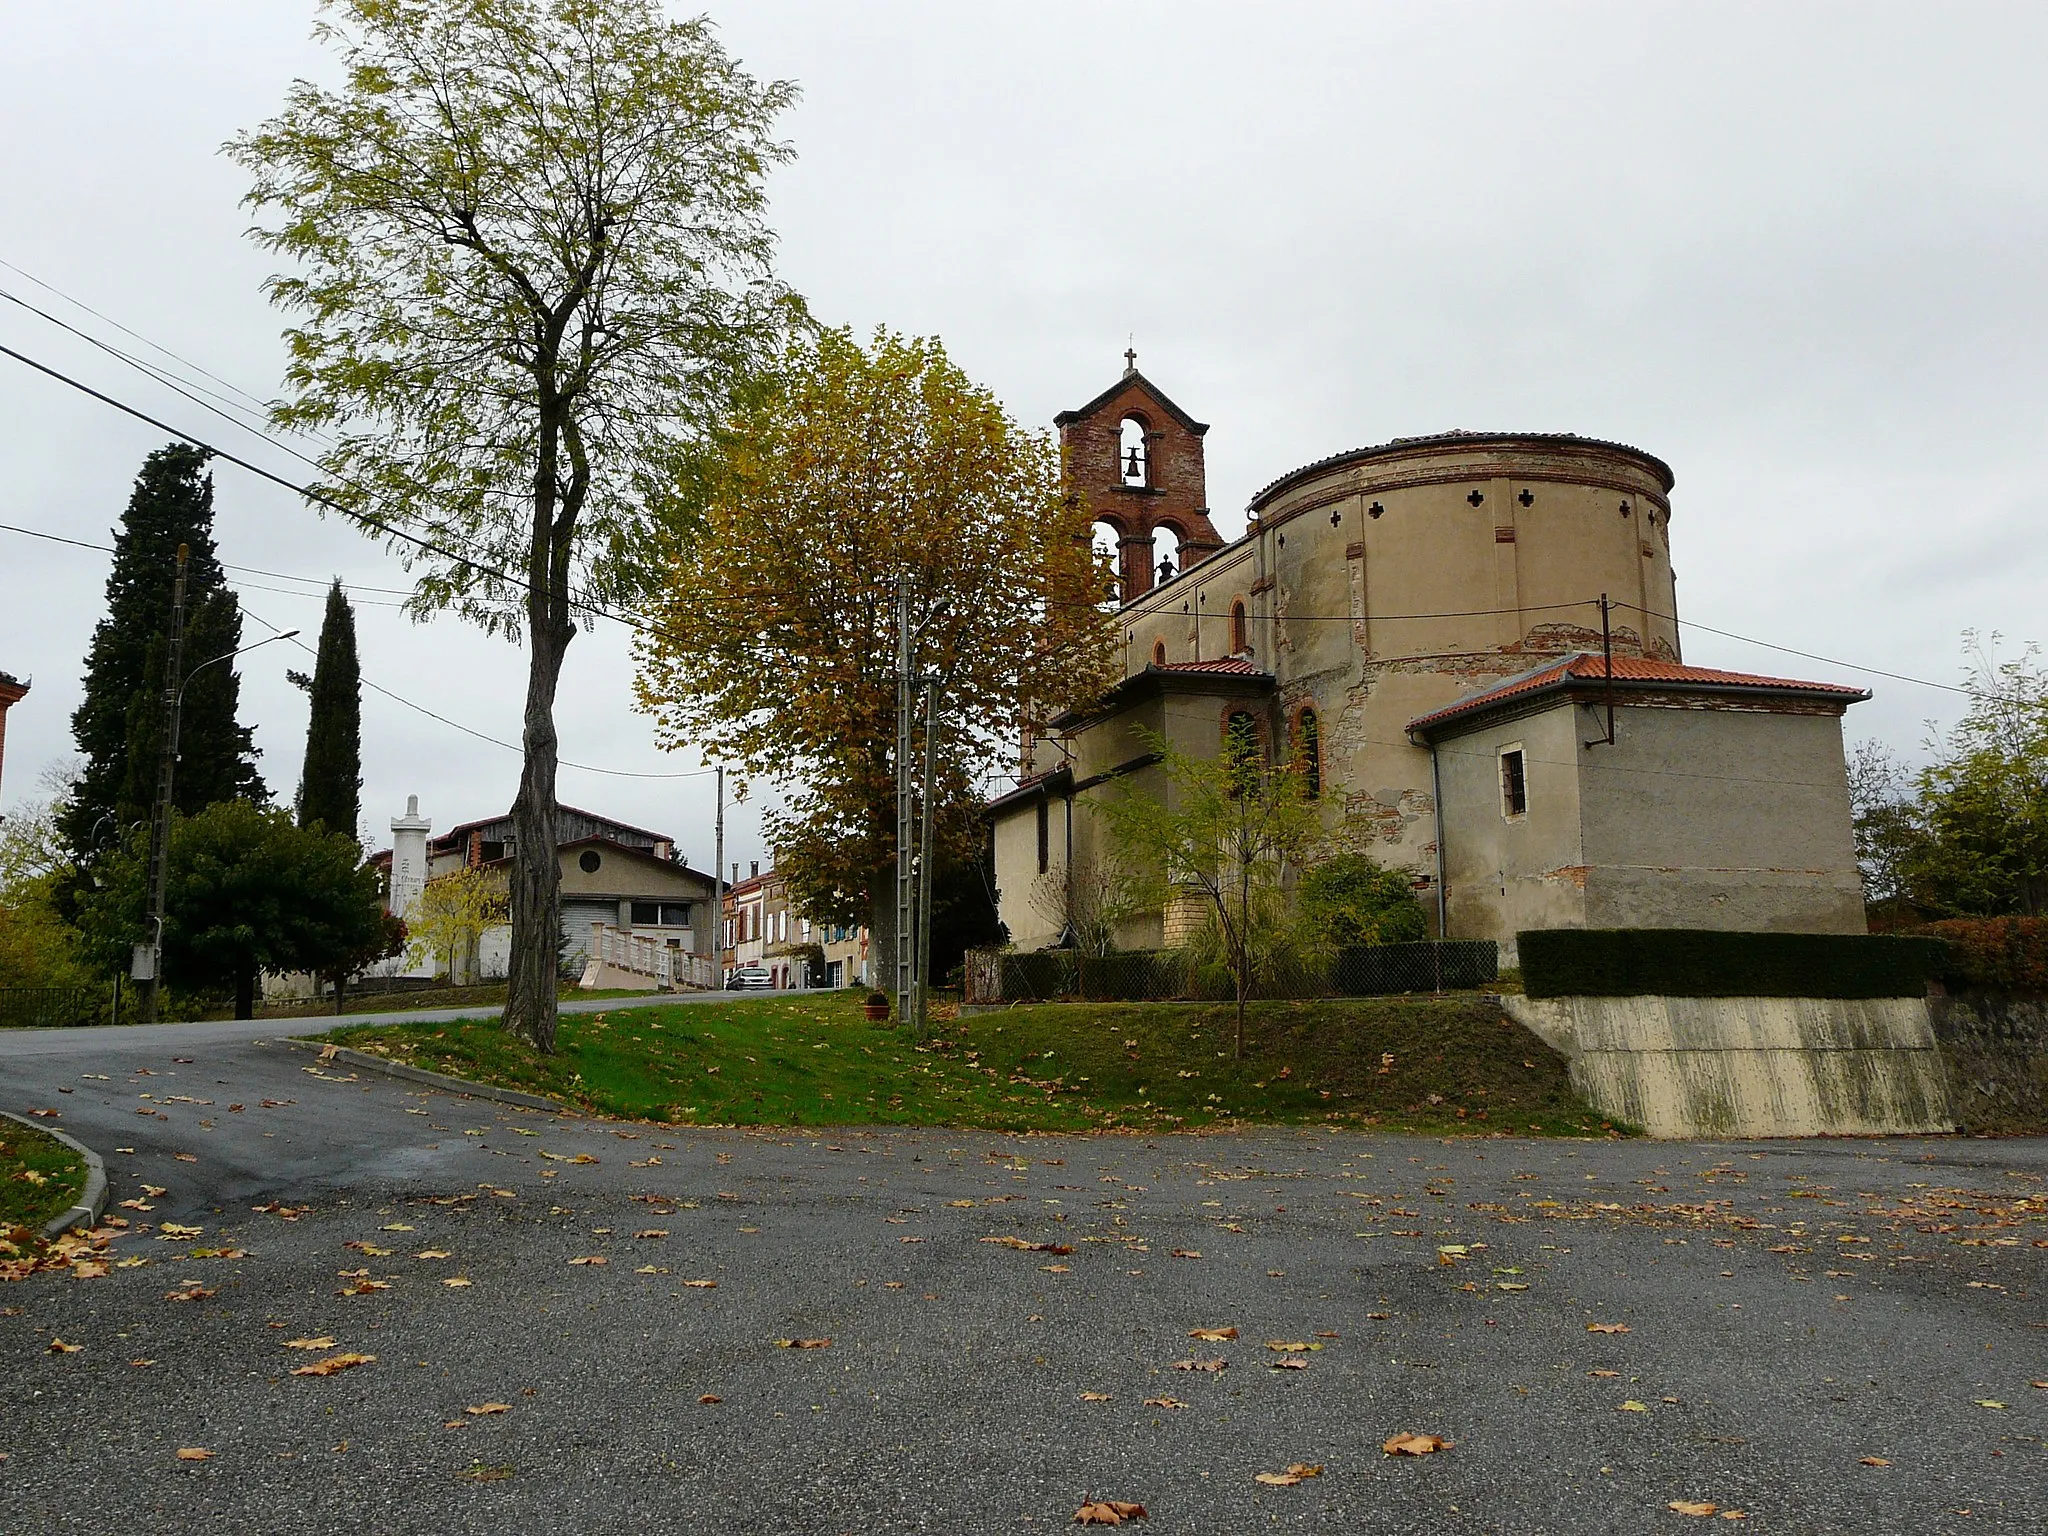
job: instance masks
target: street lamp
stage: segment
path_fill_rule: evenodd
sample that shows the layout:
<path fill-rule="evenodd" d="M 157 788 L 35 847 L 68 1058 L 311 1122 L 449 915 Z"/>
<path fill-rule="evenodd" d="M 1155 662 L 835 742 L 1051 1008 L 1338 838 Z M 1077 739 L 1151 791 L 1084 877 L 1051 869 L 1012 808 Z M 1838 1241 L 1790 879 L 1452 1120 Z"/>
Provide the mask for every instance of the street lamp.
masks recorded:
<path fill-rule="evenodd" d="M 162 943 L 167 888 L 168 852 L 174 772 L 179 745 L 183 694 L 194 678 L 207 668 L 273 642 L 296 638 L 298 629 L 284 631 L 206 660 L 186 673 L 175 689 L 166 686 L 166 717 L 150 855 L 148 901 L 148 941 L 134 946 L 130 975 L 142 985 L 141 1022 L 156 1023 L 160 982 Z M 181 545 L 167 675 L 175 676 L 182 657 L 185 548 Z"/>

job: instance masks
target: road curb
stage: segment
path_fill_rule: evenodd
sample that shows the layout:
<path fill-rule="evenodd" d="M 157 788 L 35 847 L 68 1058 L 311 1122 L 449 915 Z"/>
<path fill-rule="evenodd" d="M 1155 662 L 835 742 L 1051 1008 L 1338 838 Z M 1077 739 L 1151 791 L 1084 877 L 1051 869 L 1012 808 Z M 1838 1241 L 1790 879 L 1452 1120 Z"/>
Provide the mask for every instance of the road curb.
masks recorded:
<path fill-rule="evenodd" d="M 398 1062 L 326 1041 L 279 1035 L 278 1042 L 287 1046 L 319 1052 L 333 1049 L 331 1060 L 468 1097 L 484 1099 L 528 1109 L 587 1117 L 586 1110 L 537 1095 L 475 1082 Z"/>
<path fill-rule="evenodd" d="M 0 1110 L 0 1116 L 53 1137 L 83 1157 L 87 1168 L 87 1180 L 81 1200 L 43 1226 L 42 1237 L 52 1239 L 76 1226 L 96 1224 L 104 1211 L 108 1197 L 108 1184 L 104 1161 L 97 1152 L 63 1131 L 16 1113 Z"/>

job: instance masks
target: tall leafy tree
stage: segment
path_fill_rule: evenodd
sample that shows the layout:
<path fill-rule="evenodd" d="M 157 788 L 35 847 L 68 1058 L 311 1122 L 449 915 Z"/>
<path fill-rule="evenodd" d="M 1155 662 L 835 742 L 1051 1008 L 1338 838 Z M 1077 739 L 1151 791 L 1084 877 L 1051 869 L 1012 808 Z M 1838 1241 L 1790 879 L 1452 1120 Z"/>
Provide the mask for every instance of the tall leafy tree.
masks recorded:
<path fill-rule="evenodd" d="M 311 701 L 304 762 L 296 803 L 298 824 L 356 836 L 360 815 L 361 761 L 361 699 L 354 612 L 338 579 L 330 589 L 312 677 L 293 673 L 293 681 L 302 683 Z"/>
<path fill-rule="evenodd" d="M 326 975 L 394 949 L 400 935 L 384 914 L 379 880 L 350 835 L 298 828 L 287 813 L 236 799 L 175 820 L 170 841 L 164 943 L 165 977 L 175 987 L 230 991 L 237 1019 L 251 1017 L 261 972 L 302 970 Z M 102 883 L 87 897 L 85 934 L 103 967 L 114 968 L 144 931 L 147 838 L 138 836 L 106 864 Z"/>
<path fill-rule="evenodd" d="M 938 679 L 941 730 L 934 771 L 938 863 L 967 865 L 981 851 L 980 786 L 1012 752 L 1022 719 L 1096 697 L 1111 679 L 1114 645 L 1085 505 L 1064 495 L 1057 451 L 1045 435 L 1026 432 L 934 342 L 879 332 L 868 346 L 843 329 L 792 340 L 778 375 L 746 399 L 725 423 L 697 516 L 674 542 L 656 601 L 654 632 L 638 643 L 638 695 L 668 746 L 692 745 L 736 767 L 741 778 L 781 784 L 786 807 L 768 815 L 768 838 L 803 905 L 819 920 L 869 921 L 880 955 L 892 953 L 895 929 L 896 582 L 906 582 L 916 636 L 913 668 Z"/>
<path fill-rule="evenodd" d="M 316 35 L 340 54 L 341 87 L 295 82 L 279 115 L 227 147 L 252 177 L 257 241 L 295 266 L 269 283 L 271 298 L 296 316 L 281 424 L 336 433 L 320 494 L 381 535 L 410 534 L 393 545 L 420 573 L 412 605 L 417 617 L 448 607 L 528 647 L 522 772 L 512 810 L 521 857 L 514 871 L 507 1027 L 545 1051 L 554 1044 L 559 916 L 557 841 L 555 693 L 577 618 L 634 598 L 647 569 L 647 488 L 675 480 L 678 460 L 790 316 L 790 298 L 771 275 L 762 178 L 789 153 L 769 132 L 794 89 L 752 79 L 715 42 L 708 20 L 669 21 L 656 0 L 327 0 Z"/>
<path fill-rule="evenodd" d="M 76 861 L 89 862 L 95 847 L 119 841 L 125 828 L 149 816 L 155 791 L 162 724 L 161 694 L 178 547 L 189 546 L 185 668 L 233 650 L 240 644 L 241 619 L 237 597 L 227 588 L 212 536 L 213 484 L 205 469 L 209 451 L 176 442 L 150 454 L 139 473 L 114 542 L 115 551 L 105 590 L 106 612 L 92 636 L 81 702 L 71 721 L 82 765 L 59 820 Z M 175 786 L 176 808 L 190 814 L 217 800 L 265 798 L 250 730 L 238 723 L 239 679 L 230 665 L 201 671 L 185 693 Z"/>

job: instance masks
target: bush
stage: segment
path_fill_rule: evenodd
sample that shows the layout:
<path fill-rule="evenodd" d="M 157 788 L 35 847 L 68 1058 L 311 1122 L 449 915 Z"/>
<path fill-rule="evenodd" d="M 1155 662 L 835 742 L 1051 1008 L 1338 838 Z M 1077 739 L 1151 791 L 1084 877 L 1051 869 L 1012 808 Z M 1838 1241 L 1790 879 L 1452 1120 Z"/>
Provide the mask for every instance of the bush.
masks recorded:
<path fill-rule="evenodd" d="M 1383 868 L 1365 854 L 1336 855 L 1310 868 L 1301 879 L 1298 894 L 1299 923 L 1308 942 L 1324 949 L 1414 942 L 1424 939 L 1428 928 L 1421 906 L 1415 901 L 1408 874 Z"/>
<path fill-rule="evenodd" d="M 1897 936 L 1763 933 L 1667 929 L 1555 929 L 1526 931 L 1518 936 L 1524 984 L 1528 996 L 1752 996 L 1868 998 L 1924 995 L 1927 978 L 1941 968 L 1941 950 L 1938 940 Z"/>
<path fill-rule="evenodd" d="M 2048 993 L 2048 918 L 1955 918 L 1915 928 L 1915 934 L 1942 941 L 1945 947 L 1941 959 L 1940 976 L 1950 987 L 1972 987 L 2015 992 Z"/>

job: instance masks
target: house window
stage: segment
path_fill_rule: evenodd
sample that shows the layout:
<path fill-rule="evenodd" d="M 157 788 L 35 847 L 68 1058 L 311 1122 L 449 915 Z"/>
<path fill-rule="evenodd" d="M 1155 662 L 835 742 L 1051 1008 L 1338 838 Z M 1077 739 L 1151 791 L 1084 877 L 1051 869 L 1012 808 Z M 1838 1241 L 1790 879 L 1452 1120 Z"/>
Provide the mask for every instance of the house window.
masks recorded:
<path fill-rule="evenodd" d="M 1145 488 L 1151 485 L 1150 474 L 1149 453 L 1144 422 L 1137 417 L 1125 417 L 1120 424 L 1118 454 L 1120 481 L 1126 487 Z"/>
<path fill-rule="evenodd" d="M 1166 665 L 1167 657 L 1167 649 L 1163 638 L 1154 641 L 1152 657 L 1152 665 L 1162 667 Z"/>
<path fill-rule="evenodd" d="M 1510 819 L 1522 817 L 1527 812 L 1527 792 L 1524 750 L 1517 746 L 1503 750 L 1500 754 L 1501 783 L 1503 815 Z"/>
<path fill-rule="evenodd" d="M 578 860 L 579 867 L 585 874 L 594 874 L 599 870 L 602 864 L 602 857 L 598 851 L 592 849 L 583 851 Z"/>
<path fill-rule="evenodd" d="M 690 922 L 690 905 L 686 903 L 665 903 L 636 901 L 631 904 L 631 919 L 633 926 L 689 927 Z"/>
<path fill-rule="evenodd" d="M 1043 874 L 1049 871 L 1050 834 L 1049 802 L 1041 796 L 1036 808 L 1036 851 L 1038 872 Z"/>
<path fill-rule="evenodd" d="M 1311 799 L 1319 798 L 1321 785 L 1319 719 L 1314 706 L 1304 706 L 1297 716 L 1294 745 L 1297 767 L 1302 776 L 1304 795 Z"/>
<path fill-rule="evenodd" d="M 1230 630 L 1231 652 L 1234 656 L 1249 651 L 1247 614 L 1244 602 L 1240 599 L 1233 601 L 1230 611 Z"/>

